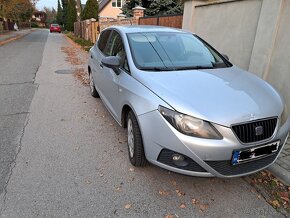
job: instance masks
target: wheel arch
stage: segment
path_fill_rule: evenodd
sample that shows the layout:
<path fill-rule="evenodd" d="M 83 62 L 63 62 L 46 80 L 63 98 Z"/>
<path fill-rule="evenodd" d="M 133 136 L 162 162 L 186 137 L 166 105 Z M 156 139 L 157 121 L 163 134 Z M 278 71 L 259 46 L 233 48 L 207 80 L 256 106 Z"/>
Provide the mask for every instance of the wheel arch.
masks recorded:
<path fill-rule="evenodd" d="M 135 114 L 134 110 L 127 104 L 125 104 L 122 109 L 121 116 L 121 126 L 124 128 L 128 127 L 127 126 L 127 122 L 126 122 L 128 115 L 129 112 L 132 111 L 133 111 L 134 115 Z"/>

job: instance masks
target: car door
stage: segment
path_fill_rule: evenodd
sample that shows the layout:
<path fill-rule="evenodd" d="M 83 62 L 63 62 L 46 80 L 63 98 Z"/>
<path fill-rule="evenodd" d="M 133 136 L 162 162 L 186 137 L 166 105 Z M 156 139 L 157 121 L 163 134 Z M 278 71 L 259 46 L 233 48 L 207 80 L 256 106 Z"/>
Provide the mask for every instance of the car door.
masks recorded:
<path fill-rule="evenodd" d="M 90 59 L 89 63 L 93 75 L 94 83 L 99 94 L 102 95 L 103 91 L 101 87 L 100 76 L 102 73 L 102 69 L 101 60 L 108 55 L 104 54 L 106 47 L 111 34 L 112 30 L 106 30 L 102 32 L 98 40 L 98 41 L 93 48 L 93 49 L 90 50 Z"/>
<path fill-rule="evenodd" d="M 119 97 L 119 76 L 111 69 L 104 66 L 100 63 L 100 73 L 96 79 L 98 79 L 97 83 L 101 90 L 101 96 L 104 103 L 113 116 L 116 120 L 121 120 L 118 116 L 119 112 L 118 111 L 120 107 L 119 106 L 120 102 Z M 103 53 L 106 56 L 118 56 L 120 59 L 122 64 L 120 65 L 123 65 L 125 58 L 125 54 L 124 47 L 122 39 L 120 35 L 117 31 L 113 30 L 108 41 Z"/>

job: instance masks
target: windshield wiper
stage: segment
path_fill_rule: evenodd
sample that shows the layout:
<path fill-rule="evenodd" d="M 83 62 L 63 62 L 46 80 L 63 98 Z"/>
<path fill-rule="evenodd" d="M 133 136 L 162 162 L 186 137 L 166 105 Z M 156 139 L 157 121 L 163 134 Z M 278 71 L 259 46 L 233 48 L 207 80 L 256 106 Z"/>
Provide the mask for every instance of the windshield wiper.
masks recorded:
<path fill-rule="evenodd" d="M 177 70 L 192 70 L 207 69 L 214 69 L 214 67 L 212 66 L 186 66 L 184 67 L 178 67 L 174 69 Z"/>
<path fill-rule="evenodd" d="M 162 67 L 141 67 L 137 69 L 140 69 L 138 70 L 151 71 L 172 71 L 176 70 L 176 68 L 172 68 Z"/>

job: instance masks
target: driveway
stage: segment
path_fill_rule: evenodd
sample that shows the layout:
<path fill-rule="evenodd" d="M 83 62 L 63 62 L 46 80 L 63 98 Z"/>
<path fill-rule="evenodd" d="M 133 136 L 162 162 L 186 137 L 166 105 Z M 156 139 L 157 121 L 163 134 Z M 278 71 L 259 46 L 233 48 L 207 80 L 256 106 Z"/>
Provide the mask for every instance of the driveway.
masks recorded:
<path fill-rule="evenodd" d="M 67 54 L 62 51 L 75 50 L 62 34 L 49 34 L 44 50 L 42 62 L 37 72 L 33 86 L 38 87 L 28 111 L 24 131 L 20 135 L 21 141 L 14 167 L 10 168 L 11 176 L 4 178 L 7 184 L 6 191 L 1 193 L 0 203 L 1 211 L 0 217 L 169 217 L 282 217 L 242 178 L 231 179 L 203 178 L 190 177 L 169 172 L 160 168 L 150 165 L 145 168 L 134 168 L 129 164 L 126 142 L 126 131 L 117 125 L 108 113 L 99 99 L 92 98 L 89 93 L 89 88 L 83 85 L 71 74 L 77 69 L 86 68 L 86 61 L 75 61 L 75 66 L 68 62 Z M 86 54 L 76 49 L 74 55 L 83 60 L 87 59 Z M 48 34 L 41 31 L 34 34 Z M 3 73 L 1 68 L 1 78 Z"/>

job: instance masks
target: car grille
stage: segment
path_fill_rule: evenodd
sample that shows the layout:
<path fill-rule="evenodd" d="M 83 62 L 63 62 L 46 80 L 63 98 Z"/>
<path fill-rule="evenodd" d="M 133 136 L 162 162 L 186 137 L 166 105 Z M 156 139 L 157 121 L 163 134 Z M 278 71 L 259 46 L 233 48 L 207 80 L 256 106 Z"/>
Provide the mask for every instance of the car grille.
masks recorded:
<path fill-rule="evenodd" d="M 282 145 L 281 145 L 278 151 L 266 157 L 264 157 L 260 159 L 253 160 L 249 162 L 243 163 L 237 165 L 233 165 L 232 166 L 231 161 L 206 161 L 207 164 L 215 170 L 221 174 L 227 176 L 231 176 L 248 173 L 261 169 L 272 163 L 274 161 L 282 147 Z"/>
<path fill-rule="evenodd" d="M 172 160 L 172 156 L 177 153 L 170 150 L 164 149 L 160 152 L 158 159 L 157 160 L 162 163 L 168 165 L 172 167 L 181 169 L 190 171 L 199 172 L 207 172 L 207 171 L 194 161 L 188 157 L 184 155 L 183 155 L 188 163 L 188 165 L 186 166 L 179 166 L 175 165 L 173 161 Z"/>
<path fill-rule="evenodd" d="M 277 123 L 277 118 L 270 118 L 272 119 L 263 120 L 237 125 L 232 126 L 233 131 L 242 143 L 249 143 L 261 141 L 270 138 L 274 133 Z M 257 126 L 262 128 L 262 134 L 257 134 L 256 130 Z"/>

